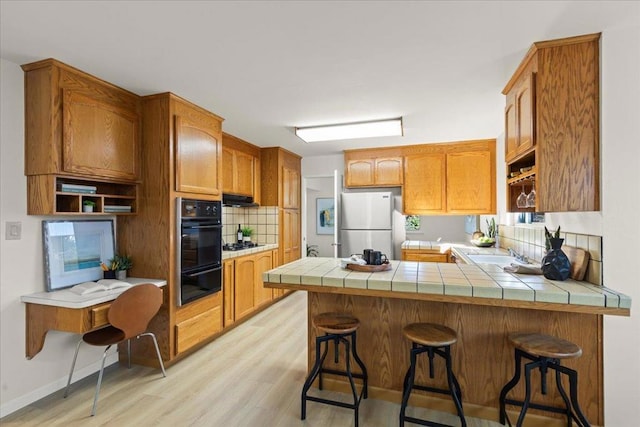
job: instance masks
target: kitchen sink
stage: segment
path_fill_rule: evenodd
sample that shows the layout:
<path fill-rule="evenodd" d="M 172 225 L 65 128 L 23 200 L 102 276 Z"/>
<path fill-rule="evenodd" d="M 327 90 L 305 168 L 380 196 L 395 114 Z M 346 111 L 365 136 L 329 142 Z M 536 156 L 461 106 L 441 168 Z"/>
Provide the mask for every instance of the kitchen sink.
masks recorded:
<path fill-rule="evenodd" d="M 475 263 L 486 264 L 493 264 L 501 266 L 508 266 L 512 263 L 516 263 L 525 265 L 527 264 L 512 256 L 508 255 L 492 254 L 470 254 L 466 256 Z"/>

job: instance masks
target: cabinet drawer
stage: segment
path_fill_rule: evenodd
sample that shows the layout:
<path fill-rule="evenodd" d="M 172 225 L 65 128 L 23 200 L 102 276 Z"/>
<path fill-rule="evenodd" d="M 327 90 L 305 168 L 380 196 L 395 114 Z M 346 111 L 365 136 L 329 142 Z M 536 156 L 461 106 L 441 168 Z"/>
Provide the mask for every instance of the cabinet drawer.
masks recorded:
<path fill-rule="evenodd" d="M 415 251 L 402 251 L 402 260 L 407 261 L 430 262 L 440 262 L 444 263 L 449 262 L 449 257 L 448 253 L 433 252 Z"/>
<path fill-rule="evenodd" d="M 222 328 L 221 308 L 218 306 L 213 308 L 182 322 L 176 324 L 176 345 L 177 353 L 180 353 L 190 348 L 219 332 Z"/>
<path fill-rule="evenodd" d="M 108 318 L 108 312 L 112 303 L 108 303 L 106 304 L 100 305 L 90 308 L 90 315 L 91 329 L 99 328 L 108 324 L 109 323 Z"/>

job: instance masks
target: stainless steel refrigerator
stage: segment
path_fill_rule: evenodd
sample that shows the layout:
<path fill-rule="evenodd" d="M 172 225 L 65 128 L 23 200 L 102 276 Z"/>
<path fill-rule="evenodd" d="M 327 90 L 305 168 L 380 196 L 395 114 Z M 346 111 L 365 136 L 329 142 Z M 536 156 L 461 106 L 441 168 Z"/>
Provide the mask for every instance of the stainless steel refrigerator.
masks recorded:
<path fill-rule="evenodd" d="M 365 193 L 355 192 L 353 193 L 342 193 L 340 206 L 341 210 L 340 233 L 340 257 L 347 257 L 353 254 L 362 254 L 364 249 L 374 249 L 386 254 L 389 259 L 394 259 L 393 248 L 392 218 L 393 214 L 393 194 L 389 192 L 369 192 Z"/>

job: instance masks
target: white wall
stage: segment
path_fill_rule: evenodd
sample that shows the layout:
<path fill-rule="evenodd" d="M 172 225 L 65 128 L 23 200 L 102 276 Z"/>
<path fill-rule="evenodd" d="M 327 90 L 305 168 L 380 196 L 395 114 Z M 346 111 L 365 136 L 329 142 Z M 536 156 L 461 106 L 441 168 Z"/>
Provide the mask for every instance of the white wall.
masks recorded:
<path fill-rule="evenodd" d="M 306 221 L 307 227 L 306 229 L 307 245 L 318 245 L 318 256 L 323 257 L 333 257 L 333 248 L 332 244 L 334 240 L 334 234 L 316 234 L 316 227 L 317 223 L 316 212 L 316 198 L 334 198 L 334 181 L 333 177 L 320 177 L 318 178 L 306 178 L 306 193 L 307 197 L 306 208 Z"/>
<path fill-rule="evenodd" d="M 45 291 L 41 231 L 41 217 L 26 216 L 26 178 L 24 174 L 24 110 L 23 73 L 19 65 L 0 59 L 0 91 L 1 95 L 0 114 L 0 219 L 2 235 L 0 242 L 0 390 L 1 403 L 0 417 L 10 413 L 65 386 L 68 372 L 79 335 L 51 331 L 47 334 L 43 350 L 31 360 L 25 359 L 25 306 L 20 301 L 21 295 Z M 83 346 L 78 357 L 75 380 L 99 370 L 100 349 Z M 4 233 L 6 221 L 18 221 L 22 223 L 22 240 L 4 240 Z M 109 357 L 109 363 L 113 363 L 116 358 L 113 351 Z"/>

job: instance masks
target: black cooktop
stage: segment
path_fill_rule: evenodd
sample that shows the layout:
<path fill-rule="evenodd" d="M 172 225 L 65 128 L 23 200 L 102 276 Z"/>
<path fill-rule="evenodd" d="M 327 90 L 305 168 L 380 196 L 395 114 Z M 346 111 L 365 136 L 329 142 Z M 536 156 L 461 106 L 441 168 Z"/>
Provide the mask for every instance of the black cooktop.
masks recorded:
<path fill-rule="evenodd" d="M 235 251 L 253 248 L 261 246 L 264 246 L 253 242 L 244 242 L 240 243 L 230 243 L 224 244 L 222 249 L 225 251 Z"/>

